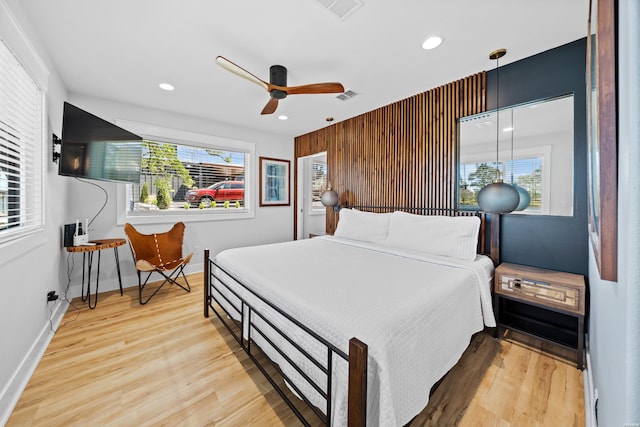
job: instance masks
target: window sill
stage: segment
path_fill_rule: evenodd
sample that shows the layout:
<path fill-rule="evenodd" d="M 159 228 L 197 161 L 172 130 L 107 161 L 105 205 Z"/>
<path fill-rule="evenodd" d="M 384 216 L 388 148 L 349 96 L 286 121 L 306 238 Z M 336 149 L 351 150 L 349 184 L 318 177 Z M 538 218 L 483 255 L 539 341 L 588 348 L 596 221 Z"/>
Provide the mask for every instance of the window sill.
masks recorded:
<path fill-rule="evenodd" d="M 186 223 L 191 222 L 220 221 L 230 220 L 255 219 L 255 213 L 248 210 L 240 210 L 237 212 L 224 212 L 224 208 L 221 208 L 216 211 L 212 209 L 202 213 L 199 209 L 194 209 L 193 212 L 189 212 L 161 215 L 149 215 L 144 213 L 129 215 L 118 215 L 117 224 L 122 226 L 126 223 L 137 224 L 150 224 L 173 223 L 181 221 Z"/>

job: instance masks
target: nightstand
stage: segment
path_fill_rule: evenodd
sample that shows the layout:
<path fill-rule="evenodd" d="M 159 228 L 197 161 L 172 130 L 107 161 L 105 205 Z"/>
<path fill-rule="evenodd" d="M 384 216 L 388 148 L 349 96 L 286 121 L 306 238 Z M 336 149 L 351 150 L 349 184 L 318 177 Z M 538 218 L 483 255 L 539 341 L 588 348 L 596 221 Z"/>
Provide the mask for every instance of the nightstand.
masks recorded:
<path fill-rule="evenodd" d="M 501 327 L 517 330 L 553 343 L 576 350 L 577 366 L 581 371 L 584 367 L 584 327 L 586 287 L 584 277 L 579 275 L 502 262 L 495 270 L 494 301 L 494 308 L 498 325 L 497 330 Z"/>

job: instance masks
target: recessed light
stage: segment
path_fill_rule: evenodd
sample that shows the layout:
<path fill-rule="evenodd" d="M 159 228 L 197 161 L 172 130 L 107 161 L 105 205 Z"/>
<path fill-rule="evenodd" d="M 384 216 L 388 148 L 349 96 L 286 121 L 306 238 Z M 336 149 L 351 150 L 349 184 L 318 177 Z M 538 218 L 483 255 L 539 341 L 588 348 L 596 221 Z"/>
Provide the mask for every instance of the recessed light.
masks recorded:
<path fill-rule="evenodd" d="M 442 38 L 437 36 L 433 36 L 428 38 L 423 42 L 422 47 L 422 48 L 426 50 L 430 50 L 435 48 L 439 46 L 442 42 Z"/>
<path fill-rule="evenodd" d="M 166 91 L 172 91 L 175 89 L 174 86 L 168 83 L 160 83 L 159 86 L 162 89 Z"/>
<path fill-rule="evenodd" d="M 279 115 L 278 118 L 280 120 L 288 120 L 288 116 L 284 115 Z"/>
<path fill-rule="evenodd" d="M 507 128 L 503 128 L 503 132 L 508 132 L 513 131 L 514 128 L 512 127 L 505 127 Z"/>

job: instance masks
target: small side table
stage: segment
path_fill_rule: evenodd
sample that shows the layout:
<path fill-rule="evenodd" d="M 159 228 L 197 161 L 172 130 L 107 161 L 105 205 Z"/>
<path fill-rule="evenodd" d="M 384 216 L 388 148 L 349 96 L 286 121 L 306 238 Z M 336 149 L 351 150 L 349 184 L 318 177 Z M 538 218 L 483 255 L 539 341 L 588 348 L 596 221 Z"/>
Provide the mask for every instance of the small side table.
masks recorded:
<path fill-rule="evenodd" d="M 89 242 L 96 244 L 92 245 L 71 246 L 66 248 L 69 253 L 81 252 L 83 256 L 82 297 L 82 301 L 88 301 L 88 305 L 90 309 L 94 309 L 97 304 L 97 300 L 99 281 L 101 251 L 105 249 L 113 248 L 114 252 L 118 277 L 120 290 L 120 294 L 123 295 L 123 289 L 121 279 L 121 275 L 119 263 L 119 257 L 117 247 L 126 244 L 126 240 L 121 238 L 114 239 L 104 239 Z M 94 301 L 92 306 L 90 292 L 91 273 L 93 261 L 93 255 L 97 250 L 98 256 Z M 86 277 L 86 297 L 84 292 L 85 284 L 85 267 L 88 271 Z"/>
<path fill-rule="evenodd" d="M 575 350 L 577 369 L 584 369 L 584 328 L 586 287 L 584 277 L 580 275 L 514 264 L 502 263 L 495 269 L 494 306 L 497 322 L 496 335 L 501 327 L 510 328 L 542 339 Z M 512 301 L 531 308 L 523 311 L 511 309 L 508 302 Z"/>

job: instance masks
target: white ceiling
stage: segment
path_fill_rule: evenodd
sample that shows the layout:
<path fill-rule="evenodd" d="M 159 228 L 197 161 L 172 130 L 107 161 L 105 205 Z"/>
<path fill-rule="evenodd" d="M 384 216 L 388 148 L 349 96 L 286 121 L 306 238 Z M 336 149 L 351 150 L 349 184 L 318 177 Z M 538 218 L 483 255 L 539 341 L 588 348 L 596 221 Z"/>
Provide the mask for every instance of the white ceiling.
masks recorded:
<path fill-rule="evenodd" d="M 499 63 L 503 65 L 578 39 L 586 33 L 588 0 L 362 0 L 362 5 L 344 19 L 339 18 L 315 0 L 102 0 L 21 0 L 21 5 L 44 44 L 56 68 L 70 92 L 185 114 L 292 137 L 327 126 L 326 117 L 335 117 L 335 123 L 477 72 L 494 68 L 496 63 L 487 58 L 491 51 L 503 47 L 509 51 Z M 268 99 L 268 93 L 258 86 L 226 71 L 215 64 L 216 55 L 222 55 L 264 80 L 269 81 L 269 65 L 278 64 L 288 67 L 288 85 L 336 81 L 359 95 L 347 101 L 337 100 L 335 94 L 293 95 L 281 101 L 276 114 L 264 116 L 259 114 Z M 437 50 L 425 51 L 420 47 L 426 37 L 437 34 L 444 38 L 443 44 Z M 172 93 L 158 89 L 159 82 L 169 82 L 177 88 Z M 278 121 L 277 114 L 288 114 L 289 121 Z"/>

